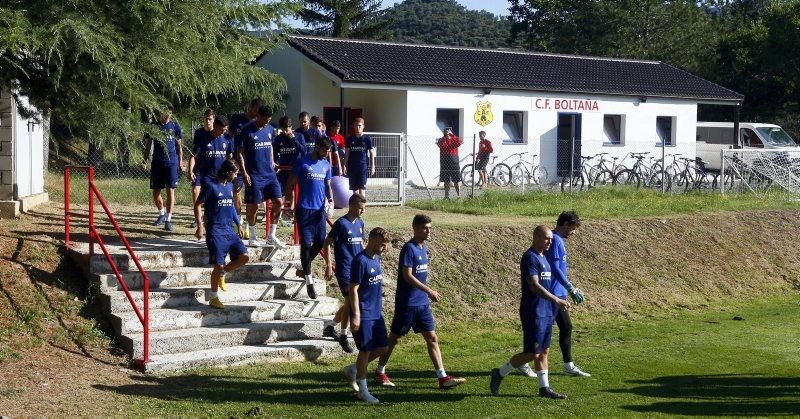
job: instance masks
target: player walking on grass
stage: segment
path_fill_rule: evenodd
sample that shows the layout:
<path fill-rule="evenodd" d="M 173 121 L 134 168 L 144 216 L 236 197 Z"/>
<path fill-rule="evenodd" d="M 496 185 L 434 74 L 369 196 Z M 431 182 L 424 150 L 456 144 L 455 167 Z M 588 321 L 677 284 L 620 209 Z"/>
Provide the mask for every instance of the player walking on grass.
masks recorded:
<path fill-rule="evenodd" d="M 343 371 L 351 386 L 357 392 L 358 398 L 372 405 L 380 401 L 369 393 L 367 382 L 368 363 L 380 356 L 387 350 L 387 333 L 384 319 L 382 313 L 382 302 L 383 282 L 381 262 L 381 254 L 385 251 L 389 238 L 388 231 L 379 227 L 370 231 L 366 248 L 354 258 L 351 269 L 350 287 L 349 291 L 351 307 L 351 324 L 356 345 L 359 350 L 356 363 L 345 367 Z"/>
<path fill-rule="evenodd" d="M 349 189 L 365 197 L 365 192 L 368 175 L 375 176 L 375 155 L 372 140 L 369 136 L 364 134 L 365 122 L 363 118 L 359 117 L 354 119 L 353 126 L 354 134 L 347 137 L 345 142 L 344 171 L 349 180 Z"/>
<path fill-rule="evenodd" d="M 532 246 L 523 254 L 520 264 L 521 276 L 521 299 L 519 312 L 523 331 L 523 352 L 514 355 L 507 363 L 491 371 L 490 392 L 495 396 L 499 395 L 499 390 L 502 379 L 513 370 L 533 360 L 539 382 L 539 396 L 548 398 L 565 399 L 565 395 L 556 392 L 549 386 L 548 365 L 548 354 L 551 341 L 554 316 L 559 308 L 570 309 L 570 303 L 554 295 L 555 281 L 552 277 L 550 265 L 543 254 L 552 244 L 553 234 L 545 225 L 535 227 Z"/>
<path fill-rule="evenodd" d="M 333 209 L 332 191 L 330 184 L 331 175 L 330 163 L 325 159 L 332 146 L 329 138 L 323 137 L 316 141 L 313 154 L 309 155 L 301 155 L 296 161 L 286 186 L 286 200 L 294 203 L 294 184 L 299 184 L 300 193 L 295 206 L 296 222 L 299 228 L 302 275 L 304 276 L 308 294 L 311 299 L 316 299 L 317 295 L 314 289 L 311 268 L 311 263 L 321 250 L 326 239 L 327 221 Z"/>
<path fill-rule="evenodd" d="M 160 130 L 164 135 L 161 139 L 154 139 L 148 136 L 146 145 L 147 155 L 152 147 L 152 156 L 150 184 L 154 204 L 160 213 L 153 225 L 158 226 L 163 224 L 166 231 L 173 231 L 172 218 L 175 201 L 175 190 L 178 184 L 180 172 L 184 169 L 183 164 L 183 154 L 181 145 L 182 133 L 180 125 L 175 121 L 171 120 L 171 115 L 166 112 L 159 116 Z M 166 189 L 166 208 L 161 193 L 162 189 Z"/>
<path fill-rule="evenodd" d="M 276 237 L 277 224 L 283 205 L 283 197 L 282 190 L 275 172 L 275 165 L 273 159 L 273 149 L 274 129 L 269 123 L 272 116 L 272 109 L 263 104 L 257 111 L 256 119 L 242 127 L 237 138 L 237 152 L 245 186 L 245 195 L 246 211 L 249 233 L 249 246 L 261 247 L 262 243 L 258 240 L 255 226 L 259 207 L 265 200 L 269 199 L 271 203 L 265 203 L 265 210 L 267 205 L 272 205 L 271 219 L 266 221 L 270 225 L 268 243 L 279 248 L 287 247 Z"/>
<path fill-rule="evenodd" d="M 213 267 L 211 275 L 211 283 L 210 306 L 219 309 L 225 309 L 224 305 L 219 299 L 217 290 L 227 291 L 224 274 L 234 271 L 249 261 L 247 250 L 238 234 L 232 229 L 232 223 L 239 224 L 239 220 L 234 207 L 232 182 L 238 170 L 232 160 L 225 160 L 218 170 L 214 181 L 204 184 L 199 198 L 194 205 L 194 213 L 197 226 L 195 236 L 199 239 L 203 237 L 204 227 L 201 219 L 200 206 L 205 204 L 206 220 L 205 226 L 206 242 L 209 253 L 209 262 Z M 226 264 L 224 259 L 230 254 L 230 262 Z"/>
<path fill-rule="evenodd" d="M 412 225 L 414 237 L 405 244 L 401 250 L 398 266 L 398 279 L 395 303 L 395 311 L 388 340 L 388 350 L 380 357 L 376 371 L 376 380 L 379 385 L 391 387 L 395 386 L 386 373 L 386 366 L 391 355 L 400 338 L 413 329 L 415 333 L 421 333 L 427 344 L 427 350 L 436 372 L 440 389 L 448 389 L 464 383 L 465 379 L 448 375 L 444 369 L 437 335 L 435 329 L 435 321 L 430 308 L 431 303 L 440 301 L 440 294 L 428 286 L 428 254 L 425 242 L 429 239 L 432 219 L 425 214 L 418 214 L 413 218 Z"/>
<path fill-rule="evenodd" d="M 324 244 L 326 263 L 326 280 L 332 276 L 333 267 L 330 260 L 330 246 L 333 245 L 333 252 L 335 259 L 335 273 L 338 285 L 345 299 L 344 305 L 340 307 L 334 317 L 334 324 L 340 324 L 340 333 L 336 334 L 334 325 L 329 325 L 324 328 L 323 335 L 337 340 L 345 352 L 351 353 L 353 349 L 349 344 L 347 332 L 349 321 L 350 306 L 349 289 L 352 262 L 354 257 L 363 250 L 363 240 L 365 225 L 361 216 L 364 212 L 367 200 L 358 194 L 352 194 L 349 200 L 348 207 L 348 213 L 338 219 L 333 225 Z"/>

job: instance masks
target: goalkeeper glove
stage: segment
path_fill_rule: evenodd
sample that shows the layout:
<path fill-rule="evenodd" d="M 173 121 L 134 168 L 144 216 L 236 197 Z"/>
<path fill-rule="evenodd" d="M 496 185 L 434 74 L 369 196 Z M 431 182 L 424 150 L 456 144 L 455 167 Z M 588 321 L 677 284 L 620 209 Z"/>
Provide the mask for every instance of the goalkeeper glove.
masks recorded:
<path fill-rule="evenodd" d="M 585 302 L 585 297 L 583 293 L 580 289 L 576 287 L 572 287 L 569 291 L 569 293 L 575 303 L 579 305 Z"/>

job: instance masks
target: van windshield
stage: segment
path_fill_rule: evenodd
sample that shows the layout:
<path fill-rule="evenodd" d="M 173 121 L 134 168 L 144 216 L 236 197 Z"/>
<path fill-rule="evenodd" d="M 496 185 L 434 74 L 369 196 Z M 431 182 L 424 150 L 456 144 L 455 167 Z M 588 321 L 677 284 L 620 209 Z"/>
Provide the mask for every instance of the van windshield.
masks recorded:
<path fill-rule="evenodd" d="M 784 146 L 797 146 L 797 144 L 782 128 L 776 127 L 761 127 L 756 129 L 767 142 L 773 145 Z"/>

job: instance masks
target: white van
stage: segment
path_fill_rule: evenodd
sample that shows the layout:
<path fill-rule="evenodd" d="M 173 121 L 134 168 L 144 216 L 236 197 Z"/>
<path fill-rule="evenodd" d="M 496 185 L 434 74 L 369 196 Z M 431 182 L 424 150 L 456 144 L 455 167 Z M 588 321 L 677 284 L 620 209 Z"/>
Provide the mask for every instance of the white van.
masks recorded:
<path fill-rule="evenodd" d="M 697 122 L 696 137 L 696 156 L 706 162 L 708 168 L 717 169 L 721 168 L 721 150 L 734 147 L 734 124 L 730 122 Z M 741 144 L 741 148 L 764 148 L 768 149 L 795 148 L 799 146 L 779 125 L 743 122 L 739 124 Z"/>

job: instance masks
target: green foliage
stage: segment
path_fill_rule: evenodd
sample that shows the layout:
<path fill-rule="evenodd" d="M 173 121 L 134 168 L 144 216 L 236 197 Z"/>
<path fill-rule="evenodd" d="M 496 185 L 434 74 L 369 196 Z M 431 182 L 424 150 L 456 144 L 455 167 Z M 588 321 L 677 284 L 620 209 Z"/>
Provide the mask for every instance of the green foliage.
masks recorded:
<path fill-rule="evenodd" d="M 473 47 L 492 48 L 505 47 L 509 34 L 510 24 L 504 19 L 500 19 L 489 12 L 483 11 L 468 10 L 454 0 L 407 0 L 397 4 L 388 10 L 387 15 L 392 22 L 388 29 L 390 33 L 389 40 L 402 42 Z"/>
<path fill-rule="evenodd" d="M 57 132 L 91 139 L 92 143 L 117 142 L 122 138 L 141 137 L 145 127 L 141 122 L 173 104 L 179 111 L 234 101 L 240 102 L 254 95 L 260 95 L 272 103 L 281 101 L 286 88 L 281 78 L 251 64 L 252 60 L 279 40 L 276 36 L 256 37 L 249 30 L 268 29 L 296 10 L 296 6 L 286 0 L 264 3 L 254 0 L 224 0 L 211 2 L 203 0 L 159 1 L 143 0 L 85 0 L 25 2 L 0 0 L 0 61 L 4 70 L 0 75 L 0 85 L 12 86 L 21 94 L 29 97 L 33 105 L 50 113 Z"/>
<path fill-rule="evenodd" d="M 312 26 L 312 34 L 341 38 L 378 39 L 385 35 L 387 27 L 391 22 L 385 18 L 385 10 L 381 8 L 381 0 L 306 0 L 304 9 L 300 11 L 299 15 L 304 24 Z"/>

